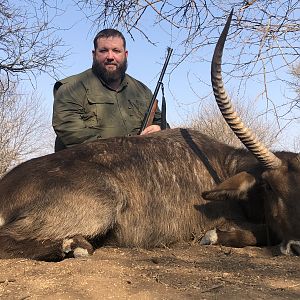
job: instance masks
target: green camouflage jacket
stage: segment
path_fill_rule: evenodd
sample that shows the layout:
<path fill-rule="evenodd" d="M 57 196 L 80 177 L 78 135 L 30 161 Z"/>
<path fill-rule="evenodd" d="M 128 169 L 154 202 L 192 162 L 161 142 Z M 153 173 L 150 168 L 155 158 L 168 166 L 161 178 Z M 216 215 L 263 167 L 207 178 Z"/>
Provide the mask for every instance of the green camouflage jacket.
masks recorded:
<path fill-rule="evenodd" d="M 134 135 L 138 133 L 152 97 L 152 92 L 144 84 L 137 80 L 126 74 L 119 90 L 115 91 L 106 86 L 92 71 L 92 68 L 81 73 L 56 82 L 54 89 L 54 100 L 52 125 L 57 135 L 66 147 L 95 139 L 119 136 Z M 153 124 L 161 125 L 161 115 L 159 110 L 157 110 L 154 119 Z"/>

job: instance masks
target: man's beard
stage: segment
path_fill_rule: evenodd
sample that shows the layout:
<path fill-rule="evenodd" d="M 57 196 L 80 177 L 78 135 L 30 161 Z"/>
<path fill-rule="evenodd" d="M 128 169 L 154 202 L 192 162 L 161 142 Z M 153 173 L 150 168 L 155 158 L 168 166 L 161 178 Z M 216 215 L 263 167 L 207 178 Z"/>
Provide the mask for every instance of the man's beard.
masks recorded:
<path fill-rule="evenodd" d="M 121 80 L 122 81 L 125 75 L 125 73 L 127 69 L 127 58 L 125 58 L 124 61 L 117 66 L 115 63 L 110 63 L 116 65 L 116 69 L 112 71 L 105 68 L 105 66 L 102 66 L 98 61 L 94 60 L 93 61 L 92 69 L 96 75 L 100 77 L 105 83 L 109 85 L 109 84 L 114 83 Z M 109 63 L 104 63 L 107 64 L 111 64 Z"/>

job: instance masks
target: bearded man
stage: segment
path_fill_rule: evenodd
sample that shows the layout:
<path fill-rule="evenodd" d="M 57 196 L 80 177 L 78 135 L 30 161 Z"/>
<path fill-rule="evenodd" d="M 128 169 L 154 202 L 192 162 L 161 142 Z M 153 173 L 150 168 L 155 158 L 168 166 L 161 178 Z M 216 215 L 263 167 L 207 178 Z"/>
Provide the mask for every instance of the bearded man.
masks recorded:
<path fill-rule="evenodd" d="M 56 82 L 54 86 L 54 96 L 53 117 L 52 124 L 57 136 L 55 147 L 55 151 L 78 144 L 99 139 L 111 137 L 137 135 L 140 129 L 152 97 L 152 93 L 148 87 L 141 82 L 135 79 L 126 73 L 128 52 L 126 48 L 126 41 L 122 33 L 114 29 L 104 29 L 98 33 L 94 39 L 94 50 L 92 51 L 93 63 L 92 68 L 81 73 Z M 146 128 L 141 134 L 146 134 L 159 131 L 161 122 L 161 115 L 159 110 L 157 110 L 153 120 L 153 124 Z"/>

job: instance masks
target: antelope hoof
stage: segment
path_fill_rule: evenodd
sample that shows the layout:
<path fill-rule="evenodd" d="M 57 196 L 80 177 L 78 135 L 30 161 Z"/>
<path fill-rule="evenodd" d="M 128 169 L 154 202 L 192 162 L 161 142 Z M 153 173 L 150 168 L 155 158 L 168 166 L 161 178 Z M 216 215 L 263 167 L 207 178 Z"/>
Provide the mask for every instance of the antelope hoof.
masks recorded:
<path fill-rule="evenodd" d="M 64 254 L 64 256 L 68 258 L 72 257 L 77 258 L 87 257 L 91 255 L 92 255 L 93 251 L 94 250 L 92 246 L 84 237 L 80 236 L 76 236 L 68 239 L 64 239 L 62 245 L 62 250 Z"/>
<path fill-rule="evenodd" d="M 216 229 L 211 230 L 207 231 L 202 239 L 201 238 L 200 245 L 213 245 L 217 244 L 218 239 L 218 235 L 217 234 Z"/>

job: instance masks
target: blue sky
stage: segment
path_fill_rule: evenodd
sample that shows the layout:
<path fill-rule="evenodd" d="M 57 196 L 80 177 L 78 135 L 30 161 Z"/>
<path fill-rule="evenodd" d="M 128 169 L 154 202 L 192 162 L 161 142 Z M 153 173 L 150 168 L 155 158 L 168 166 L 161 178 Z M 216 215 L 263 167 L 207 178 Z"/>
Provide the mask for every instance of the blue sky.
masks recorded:
<path fill-rule="evenodd" d="M 182 123 L 186 123 L 190 115 L 196 112 L 201 106 L 201 101 L 198 96 L 202 97 L 211 93 L 210 80 L 210 65 L 205 62 L 196 60 L 197 52 L 194 57 L 180 65 L 172 74 L 170 78 L 167 74 L 164 79 L 165 88 L 167 103 L 167 117 L 169 122 L 174 126 Z M 162 28 L 158 27 L 147 28 L 148 24 L 144 23 L 144 27 L 151 35 L 152 39 L 156 42 L 155 46 L 149 43 L 141 36 L 135 34 L 135 40 L 125 33 L 129 53 L 128 64 L 128 73 L 134 77 L 144 82 L 150 89 L 154 90 L 164 61 L 168 46 L 174 47 L 171 39 Z M 93 47 L 92 43 L 95 33 L 103 28 L 93 28 L 89 22 L 85 20 L 82 14 L 78 12 L 70 5 L 67 13 L 56 19 L 56 27 L 62 29 L 71 28 L 57 32 L 62 36 L 66 44 L 71 48 L 70 54 L 57 70 L 60 74 L 60 78 L 81 72 L 90 67 L 92 59 L 91 52 Z M 42 75 L 37 78 L 37 91 L 45 100 L 47 109 L 51 115 L 53 102 L 52 89 L 55 80 L 47 75 Z M 279 147 L 288 147 L 293 150 L 293 140 L 300 130 L 299 122 L 285 130 L 284 139 Z M 289 93 L 283 86 L 273 85 L 270 97 L 276 101 L 280 100 L 284 93 Z M 250 99 L 257 96 L 258 91 L 255 81 L 250 85 L 244 97 Z M 212 54 L 213 48 L 200 49 L 205 59 L 210 61 Z M 233 81 L 227 87 L 228 90 L 234 90 L 237 83 Z M 265 103 L 258 101 L 258 108 L 262 110 L 265 109 Z M 282 76 L 286 76 L 284 72 Z"/>

